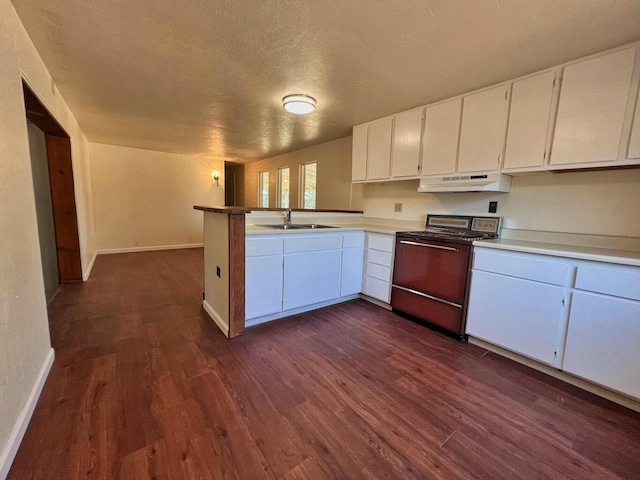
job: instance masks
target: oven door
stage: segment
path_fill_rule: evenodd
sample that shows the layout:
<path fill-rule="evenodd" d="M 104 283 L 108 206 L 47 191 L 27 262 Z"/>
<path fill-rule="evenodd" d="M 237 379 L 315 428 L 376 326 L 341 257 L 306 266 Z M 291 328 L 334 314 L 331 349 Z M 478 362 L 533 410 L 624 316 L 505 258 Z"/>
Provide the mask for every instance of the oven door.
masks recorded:
<path fill-rule="evenodd" d="M 443 241 L 397 236 L 396 243 L 392 295 L 391 302 L 392 308 L 430 322 L 461 335 L 463 331 L 463 313 L 466 294 L 469 263 L 470 246 Z"/>

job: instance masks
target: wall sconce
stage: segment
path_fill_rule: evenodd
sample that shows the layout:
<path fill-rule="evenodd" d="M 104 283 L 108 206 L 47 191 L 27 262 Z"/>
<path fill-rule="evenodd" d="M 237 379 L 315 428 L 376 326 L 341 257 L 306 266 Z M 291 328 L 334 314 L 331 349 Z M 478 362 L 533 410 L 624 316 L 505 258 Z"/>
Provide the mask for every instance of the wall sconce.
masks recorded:
<path fill-rule="evenodd" d="M 211 173 L 212 178 L 213 182 L 214 180 L 216 185 L 218 188 L 219 184 L 220 175 L 219 171 L 215 170 Z"/>

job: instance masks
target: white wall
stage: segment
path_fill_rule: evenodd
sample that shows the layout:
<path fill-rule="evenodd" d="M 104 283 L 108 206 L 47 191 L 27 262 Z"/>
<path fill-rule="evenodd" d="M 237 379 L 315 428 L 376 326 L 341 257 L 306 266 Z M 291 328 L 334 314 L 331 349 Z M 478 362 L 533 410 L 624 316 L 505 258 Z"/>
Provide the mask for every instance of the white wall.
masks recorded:
<path fill-rule="evenodd" d="M 447 193 L 431 194 L 417 193 L 418 180 L 369 184 L 354 184 L 352 208 L 362 208 L 366 217 L 402 220 L 424 221 L 426 213 L 443 214 L 487 214 L 488 204 L 490 200 L 498 200 L 498 215 L 504 217 L 504 228 L 630 237 L 640 237 L 640 169 L 561 173 L 513 177 L 511 193 Z M 395 202 L 403 203 L 403 212 L 393 213 Z"/>
<path fill-rule="evenodd" d="M 92 234 L 91 197 L 86 158 L 86 141 L 75 119 L 53 84 L 50 76 L 20 22 L 10 0 L 0 0 L 0 255 L 0 479 L 12 458 L 17 443 L 9 443 L 19 431 L 21 416 L 25 415 L 28 397 L 37 384 L 40 374 L 51 354 L 38 236 L 21 76 L 25 79 L 71 137 L 82 264 L 85 273 L 94 252 Z"/>
<path fill-rule="evenodd" d="M 184 245 L 194 243 L 202 243 L 203 225 L 202 211 L 193 210 L 194 205 L 224 205 L 224 161 L 205 159 L 197 157 L 102 144 L 89 143 L 93 200 L 96 231 L 96 242 L 98 251 Z M 211 174 L 212 170 L 218 170 L 221 175 L 219 188 L 212 183 Z"/>
<path fill-rule="evenodd" d="M 317 209 L 349 209 L 351 176 L 351 146 L 352 136 L 343 138 L 274 157 L 245 164 L 245 206 L 258 206 L 258 178 L 259 172 L 270 171 L 270 207 L 274 208 L 278 207 L 276 196 L 277 168 L 290 167 L 290 207 L 299 209 L 299 182 L 300 166 L 305 163 L 317 161 Z"/>

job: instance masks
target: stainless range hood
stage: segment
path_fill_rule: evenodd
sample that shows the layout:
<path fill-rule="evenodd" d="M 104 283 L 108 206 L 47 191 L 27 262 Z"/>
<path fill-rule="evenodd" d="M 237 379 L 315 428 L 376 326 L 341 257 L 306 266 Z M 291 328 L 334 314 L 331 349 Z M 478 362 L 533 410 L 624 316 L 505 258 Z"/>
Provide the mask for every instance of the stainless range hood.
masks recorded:
<path fill-rule="evenodd" d="M 427 176 L 421 178 L 418 192 L 425 193 L 450 192 L 509 192 L 511 185 L 511 177 L 507 175 L 496 173 L 490 173 L 488 174 L 462 174 L 439 176 Z"/>

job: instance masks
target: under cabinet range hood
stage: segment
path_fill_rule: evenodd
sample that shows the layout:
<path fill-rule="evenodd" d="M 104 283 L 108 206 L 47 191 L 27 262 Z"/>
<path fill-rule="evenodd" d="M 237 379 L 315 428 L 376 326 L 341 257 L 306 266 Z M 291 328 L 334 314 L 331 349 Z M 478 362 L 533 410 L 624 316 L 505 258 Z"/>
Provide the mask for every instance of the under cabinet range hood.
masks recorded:
<path fill-rule="evenodd" d="M 448 192 L 509 192 L 511 187 L 511 177 L 507 175 L 496 173 L 490 173 L 488 174 L 461 174 L 441 176 L 429 176 L 421 177 L 418 192 L 425 193 Z"/>

